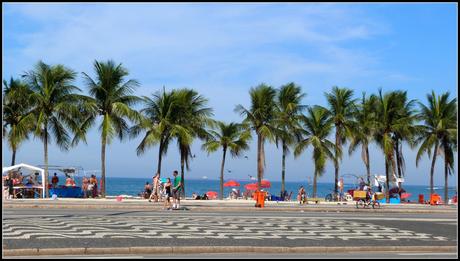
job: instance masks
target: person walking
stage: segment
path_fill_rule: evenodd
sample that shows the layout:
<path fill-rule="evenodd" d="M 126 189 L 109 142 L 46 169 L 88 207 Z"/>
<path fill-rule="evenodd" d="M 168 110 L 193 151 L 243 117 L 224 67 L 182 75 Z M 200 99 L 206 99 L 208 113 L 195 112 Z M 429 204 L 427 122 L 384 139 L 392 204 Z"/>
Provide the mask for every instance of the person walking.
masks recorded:
<path fill-rule="evenodd" d="M 88 185 L 89 181 L 87 177 L 85 176 L 84 175 L 82 182 L 83 197 L 86 198 L 88 197 Z"/>
<path fill-rule="evenodd" d="M 182 182 L 180 176 L 178 176 L 178 172 L 176 169 L 173 173 L 174 179 L 174 183 L 172 192 L 173 198 L 173 209 L 179 209 L 180 207 L 180 197 L 182 185 Z"/>
<path fill-rule="evenodd" d="M 150 182 L 146 182 L 145 186 L 144 187 L 144 199 L 147 198 L 149 198 L 149 202 L 150 202 L 150 198 L 153 193 L 152 194 L 152 189 L 149 183 Z"/>
<path fill-rule="evenodd" d="M 299 204 L 305 204 L 307 201 L 306 193 L 304 187 L 302 186 L 299 188 L 298 195 Z"/>
<path fill-rule="evenodd" d="M 153 183 L 152 181 L 153 188 L 152 193 L 151 193 L 149 198 L 149 202 L 151 202 L 152 197 L 155 203 L 159 201 L 159 192 L 160 192 L 159 188 L 160 174 L 158 173 L 157 172 L 153 178 Z"/>
<path fill-rule="evenodd" d="M 92 186 L 92 197 L 95 198 L 98 196 L 97 187 L 98 187 L 97 184 L 97 180 L 95 175 L 92 175 L 90 179 L 90 183 Z"/>
<path fill-rule="evenodd" d="M 164 185 L 164 190 L 163 194 L 165 195 L 164 208 L 165 209 L 172 210 L 171 200 L 170 199 L 172 195 L 171 186 L 171 182 L 170 178 L 167 178 L 167 180 L 165 184 Z M 166 207 L 167 203 L 169 207 L 167 209 Z"/>

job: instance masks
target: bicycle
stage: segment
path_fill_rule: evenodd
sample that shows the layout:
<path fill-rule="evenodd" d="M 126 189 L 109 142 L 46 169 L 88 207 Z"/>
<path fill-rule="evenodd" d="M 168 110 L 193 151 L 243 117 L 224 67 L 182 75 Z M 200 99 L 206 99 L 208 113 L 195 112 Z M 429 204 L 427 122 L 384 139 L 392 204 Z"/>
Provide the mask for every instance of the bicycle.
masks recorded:
<path fill-rule="evenodd" d="M 362 197 L 358 197 L 356 203 L 356 207 L 357 209 L 362 208 L 364 209 L 365 208 L 372 206 L 373 209 L 378 209 L 380 208 L 380 204 L 375 198 L 375 194 L 371 194 L 373 195 Z"/>
<path fill-rule="evenodd" d="M 332 192 L 326 195 L 325 197 L 325 201 L 328 202 L 333 202 L 342 201 L 344 197 L 344 195 L 343 194 L 339 192 L 340 193 L 335 193 L 333 190 Z"/>

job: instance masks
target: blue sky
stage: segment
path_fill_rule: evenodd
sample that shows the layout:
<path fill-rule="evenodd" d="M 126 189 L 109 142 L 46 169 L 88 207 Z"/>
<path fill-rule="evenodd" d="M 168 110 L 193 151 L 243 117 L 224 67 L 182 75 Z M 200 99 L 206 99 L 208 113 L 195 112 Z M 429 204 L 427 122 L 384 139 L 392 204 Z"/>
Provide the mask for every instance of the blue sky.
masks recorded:
<path fill-rule="evenodd" d="M 10 4 L 2 3 L 2 14 L 2 79 L 17 77 L 31 68 L 39 60 L 52 64 L 61 63 L 77 71 L 94 75 L 92 65 L 94 60 L 113 59 L 128 68 L 131 77 L 142 83 L 135 94 L 150 95 L 164 86 L 168 89 L 184 87 L 193 88 L 209 99 L 216 119 L 227 121 L 241 121 L 240 116 L 233 111 L 235 105 L 249 106 L 249 88 L 263 82 L 276 87 L 292 81 L 302 86 L 307 95 L 303 103 L 326 105 L 324 95 L 335 85 L 353 89 L 357 98 L 362 92 L 375 93 L 380 87 L 385 91 L 400 89 L 407 90 L 410 98 L 425 101 L 427 93 L 434 89 L 438 93 L 448 91 L 457 98 L 458 72 L 458 4 L 267 4 Z M 140 142 L 140 138 L 120 142 L 116 140 L 110 145 L 107 155 L 107 175 L 113 177 L 150 177 L 155 169 L 158 149 L 154 147 L 144 155 L 136 157 L 135 149 Z M 100 169 L 100 137 L 95 126 L 88 135 L 88 145 L 81 144 L 67 152 L 62 152 L 54 145 L 50 147 L 49 162 L 54 165 L 75 165 L 90 169 Z M 208 177 L 218 178 L 221 157 L 220 152 L 208 155 L 200 150 L 201 142 L 196 141 L 192 152 L 198 156 L 191 162 L 191 171 L 185 175 L 192 178 Z M 249 158 L 227 159 L 227 178 L 245 178 L 256 173 L 256 142 L 246 154 Z M 415 168 L 415 152 L 405 145 L 407 184 L 428 184 L 430 163 L 426 156 Z M 303 180 L 313 175 L 311 151 L 307 150 L 305 154 L 295 160 L 291 154 L 287 161 L 287 180 Z M 43 146 L 39 140 L 32 139 L 21 145 L 16 161 L 43 165 Z M 266 146 L 266 178 L 280 181 L 281 153 L 272 143 Z M 365 174 L 359 151 L 350 156 L 346 155 L 341 166 L 341 173 Z M 180 167 L 176 146 L 171 146 L 161 171 L 168 174 Z M 371 172 L 377 174 L 384 174 L 383 154 L 374 145 L 371 149 Z M 333 166 L 330 162 L 319 182 L 333 181 Z M 438 161 L 435 175 L 436 185 L 443 185 L 443 167 Z M 2 146 L 4 167 L 10 163 L 11 153 L 6 146 Z M 80 74 L 76 84 L 87 93 Z M 455 185 L 457 178 L 457 168 L 450 182 Z"/>

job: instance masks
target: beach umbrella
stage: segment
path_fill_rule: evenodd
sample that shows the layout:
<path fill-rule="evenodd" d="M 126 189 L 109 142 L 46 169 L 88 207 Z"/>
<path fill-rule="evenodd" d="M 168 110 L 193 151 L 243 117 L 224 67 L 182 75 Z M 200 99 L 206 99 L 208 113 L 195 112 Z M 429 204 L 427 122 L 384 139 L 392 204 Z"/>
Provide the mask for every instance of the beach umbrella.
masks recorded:
<path fill-rule="evenodd" d="M 239 187 L 240 185 L 241 184 L 233 180 L 231 180 L 229 181 L 225 183 L 224 182 L 224 187 Z"/>
<path fill-rule="evenodd" d="M 411 193 L 402 193 L 401 195 L 401 199 L 405 199 L 410 197 L 411 195 Z"/>
<path fill-rule="evenodd" d="M 267 180 L 262 180 L 261 183 L 261 188 L 269 188 L 271 187 L 271 183 Z"/>
<path fill-rule="evenodd" d="M 257 183 L 249 183 L 251 184 L 246 184 L 245 187 L 246 190 L 255 190 L 253 191 L 257 190 L 258 186 L 257 188 Z"/>
<path fill-rule="evenodd" d="M 209 199 L 216 199 L 218 195 L 218 193 L 214 191 L 208 191 L 206 194 Z"/>

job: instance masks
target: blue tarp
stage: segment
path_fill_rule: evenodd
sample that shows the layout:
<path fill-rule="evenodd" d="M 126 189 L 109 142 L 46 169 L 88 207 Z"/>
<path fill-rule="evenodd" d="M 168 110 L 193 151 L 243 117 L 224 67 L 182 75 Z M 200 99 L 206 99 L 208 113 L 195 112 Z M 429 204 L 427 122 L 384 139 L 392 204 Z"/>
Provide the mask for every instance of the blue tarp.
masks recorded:
<path fill-rule="evenodd" d="M 390 204 L 400 204 L 401 202 L 402 201 L 398 198 L 390 198 Z M 379 203 L 386 203 L 386 199 L 384 198 L 385 199 L 377 200 Z"/>
<path fill-rule="evenodd" d="M 50 195 L 56 194 L 58 196 L 56 197 L 67 198 L 82 198 L 83 196 L 82 188 L 80 187 L 62 187 L 58 188 L 50 188 L 49 191 Z"/>

